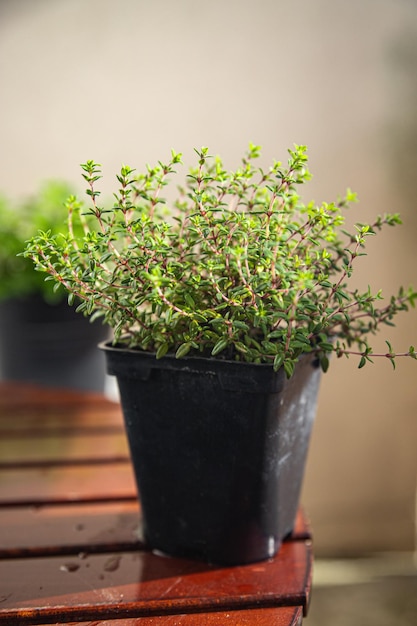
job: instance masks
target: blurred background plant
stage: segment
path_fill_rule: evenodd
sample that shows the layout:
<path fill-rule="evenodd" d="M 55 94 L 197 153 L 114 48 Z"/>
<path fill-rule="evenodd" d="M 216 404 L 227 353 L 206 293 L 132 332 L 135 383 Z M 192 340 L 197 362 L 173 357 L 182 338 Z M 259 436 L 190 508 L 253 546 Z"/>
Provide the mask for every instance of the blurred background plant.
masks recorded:
<path fill-rule="evenodd" d="M 0 378 L 7 380 L 17 380 L 50 387 L 103 391 L 106 383 L 104 358 L 97 348 L 97 344 L 109 336 L 108 328 L 99 321 L 91 325 L 90 319 L 77 315 L 75 306 L 68 306 L 66 293 L 34 269 L 32 261 L 19 255 L 25 247 L 25 242 L 39 230 L 57 234 L 65 230 L 67 219 L 66 199 L 74 193 L 70 185 L 63 180 L 51 179 L 42 183 L 36 193 L 11 201 L 4 194 L 0 198 Z"/>
<path fill-rule="evenodd" d="M 25 248 L 25 242 L 39 230 L 50 231 L 54 234 L 61 232 L 65 227 L 67 216 L 65 201 L 74 192 L 66 181 L 50 180 L 41 184 L 39 191 L 21 200 L 10 201 L 5 195 L 0 195 L 0 300 L 26 297 L 37 294 L 45 301 L 51 303 L 56 303 L 66 298 L 64 290 L 54 291 L 52 282 L 45 282 L 44 276 L 34 271 L 33 264 L 30 260 L 17 256 Z"/>

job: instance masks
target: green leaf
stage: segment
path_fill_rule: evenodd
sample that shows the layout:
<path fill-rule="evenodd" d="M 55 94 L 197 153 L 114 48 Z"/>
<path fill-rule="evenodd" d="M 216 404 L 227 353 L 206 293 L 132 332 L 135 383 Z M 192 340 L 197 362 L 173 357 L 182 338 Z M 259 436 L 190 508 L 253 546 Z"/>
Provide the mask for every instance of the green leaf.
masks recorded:
<path fill-rule="evenodd" d="M 233 322 L 233 326 L 238 329 L 241 330 L 248 331 L 249 329 L 249 328 L 248 324 L 239 320 L 234 320 Z"/>
<path fill-rule="evenodd" d="M 366 364 L 367 360 L 365 357 L 366 356 L 362 356 L 359 363 L 358 367 L 359 369 L 363 368 Z"/>
<path fill-rule="evenodd" d="M 226 348 L 228 344 L 228 340 L 224 338 L 222 338 L 216 343 L 211 352 L 212 356 L 216 356 L 218 354 Z"/>
<path fill-rule="evenodd" d="M 167 353 L 169 349 L 169 347 L 168 343 L 162 343 L 157 350 L 156 355 L 156 359 L 160 359 L 164 357 Z"/>
<path fill-rule="evenodd" d="M 192 346 L 190 342 L 187 342 L 180 345 L 176 352 L 175 357 L 178 359 L 182 358 L 188 354 Z"/>
<path fill-rule="evenodd" d="M 332 352 L 334 348 L 333 344 L 329 342 L 320 342 L 320 348 L 326 352 Z"/>
<path fill-rule="evenodd" d="M 201 323 L 205 323 L 208 321 L 207 317 L 200 312 L 196 311 L 198 312 L 193 311 L 192 316 L 193 314 L 193 319 L 197 322 Z"/>
<path fill-rule="evenodd" d="M 393 354 L 393 351 L 392 346 L 388 340 L 385 340 L 385 342 L 388 348 L 390 354 Z"/>
<path fill-rule="evenodd" d="M 319 358 L 320 365 L 323 372 L 325 373 L 328 371 L 329 367 L 329 360 L 327 356 L 325 355 L 321 355 Z"/>
<path fill-rule="evenodd" d="M 283 364 L 284 368 L 287 378 L 291 378 L 291 377 L 293 374 L 295 368 L 295 364 L 294 361 L 289 360 L 285 360 Z"/>
<path fill-rule="evenodd" d="M 191 309 L 195 309 L 196 305 L 194 300 L 190 294 L 185 292 L 184 299 L 186 303 Z"/>
<path fill-rule="evenodd" d="M 274 371 L 278 371 L 282 366 L 284 361 L 284 356 L 280 354 L 277 354 L 274 359 L 273 365 Z"/>

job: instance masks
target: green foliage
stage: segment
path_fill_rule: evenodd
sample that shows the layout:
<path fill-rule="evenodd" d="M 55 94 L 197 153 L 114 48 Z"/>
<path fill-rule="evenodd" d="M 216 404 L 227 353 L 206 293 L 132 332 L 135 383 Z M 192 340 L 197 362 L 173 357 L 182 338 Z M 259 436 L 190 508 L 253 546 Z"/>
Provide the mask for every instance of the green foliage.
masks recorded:
<path fill-rule="evenodd" d="M 82 301 L 78 308 L 86 314 L 101 316 L 114 330 L 115 341 L 156 353 L 157 359 L 174 352 L 178 358 L 194 354 L 273 365 L 275 369 L 283 366 L 288 376 L 292 374 L 296 360 L 303 353 L 315 353 L 326 371 L 332 351 L 339 355 L 359 354 L 360 368 L 371 360 L 372 352 L 367 339 L 382 325 L 391 323 L 396 314 L 414 304 L 416 292 L 402 289 L 385 304 L 381 304 L 382 294 L 368 289 L 364 294 L 348 285 L 359 257 L 365 254 L 366 240 L 384 227 L 401 223 L 398 215 L 378 216 L 373 224 L 357 224 L 351 233 L 344 228 L 344 212 L 357 197 L 350 190 L 338 202 L 303 204 L 296 188 L 309 180 L 306 147 L 296 145 L 289 153 L 288 163 L 274 162 L 267 171 L 253 165 L 260 154 L 259 146 L 250 145 L 237 171 L 227 171 L 219 157 L 211 157 L 206 147 L 196 151 L 198 164 L 190 170 L 171 207 L 166 204 L 162 192 L 181 161 L 181 155 L 173 152 L 168 163 L 160 163 L 140 174 L 125 165 L 120 170 L 113 208 L 105 209 L 99 203 L 100 166 L 91 160 L 81 166 L 90 202 L 86 208 L 74 196 L 68 200 L 69 226 L 67 234 L 56 235 L 50 231 L 40 232 L 28 245 L 25 255 L 34 261 L 37 269 L 47 273 L 53 280 Z M 395 355 L 389 346 L 388 358 L 394 363 Z M 416 358 L 412 346 L 406 354 Z M 85 222 L 93 219 L 94 227 Z"/>
<path fill-rule="evenodd" d="M 34 271 L 33 263 L 28 259 L 18 255 L 24 250 L 27 240 L 32 237 L 40 230 L 50 229 L 51 233 L 57 234 L 66 228 L 67 213 L 65 202 L 71 190 L 67 183 L 59 181 L 49 181 L 44 183 L 36 195 L 14 204 L 4 197 L 0 197 L 0 299 L 25 296 L 35 294 L 41 294 L 46 301 L 55 301 L 65 296 L 65 292 L 62 288 L 56 293 L 53 282 L 45 282 L 45 277 Z"/>

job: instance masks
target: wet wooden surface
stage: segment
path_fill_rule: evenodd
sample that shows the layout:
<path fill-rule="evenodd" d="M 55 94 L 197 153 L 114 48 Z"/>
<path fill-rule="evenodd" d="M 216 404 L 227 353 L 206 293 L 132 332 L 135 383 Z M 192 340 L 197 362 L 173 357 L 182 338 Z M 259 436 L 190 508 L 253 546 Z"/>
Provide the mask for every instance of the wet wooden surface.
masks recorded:
<path fill-rule="evenodd" d="M 285 542 L 276 558 L 265 562 L 236 567 L 219 567 L 157 555 L 147 550 L 141 537 L 141 516 L 119 406 L 99 396 L 42 390 L 26 386 L 0 383 L 0 624 L 82 624 L 91 626 L 216 625 L 244 626 L 248 624 L 280 626 L 301 624 L 303 616 L 307 614 L 311 582 L 312 552 L 309 526 L 300 512 L 292 538 Z"/>

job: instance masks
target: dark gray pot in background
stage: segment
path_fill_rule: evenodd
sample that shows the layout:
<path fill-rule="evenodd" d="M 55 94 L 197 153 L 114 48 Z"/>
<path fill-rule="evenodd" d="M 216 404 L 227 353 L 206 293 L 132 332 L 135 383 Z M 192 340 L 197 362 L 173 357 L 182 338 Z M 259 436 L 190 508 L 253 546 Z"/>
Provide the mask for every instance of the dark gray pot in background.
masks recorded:
<path fill-rule="evenodd" d="M 232 565 L 268 559 L 276 553 L 282 541 L 294 529 L 311 430 L 315 414 L 320 375 L 320 369 L 311 357 L 302 357 L 293 376 L 288 382 L 282 370 L 274 374 L 272 367 L 199 358 L 176 359 L 167 356 L 157 361 L 153 355 L 106 345 L 101 346 L 107 355 L 108 373 L 117 377 L 121 400 L 143 513 L 144 537 L 150 548 L 172 555 L 195 558 L 214 563 Z"/>
<path fill-rule="evenodd" d="M 47 387 L 103 392 L 105 385 L 105 360 L 103 354 L 97 348 L 98 343 L 109 337 L 109 330 L 99 321 L 92 323 L 64 301 L 54 305 L 47 304 L 42 298 L 35 296 L 0 301 L 0 378 L 4 380 L 29 382 Z"/>

